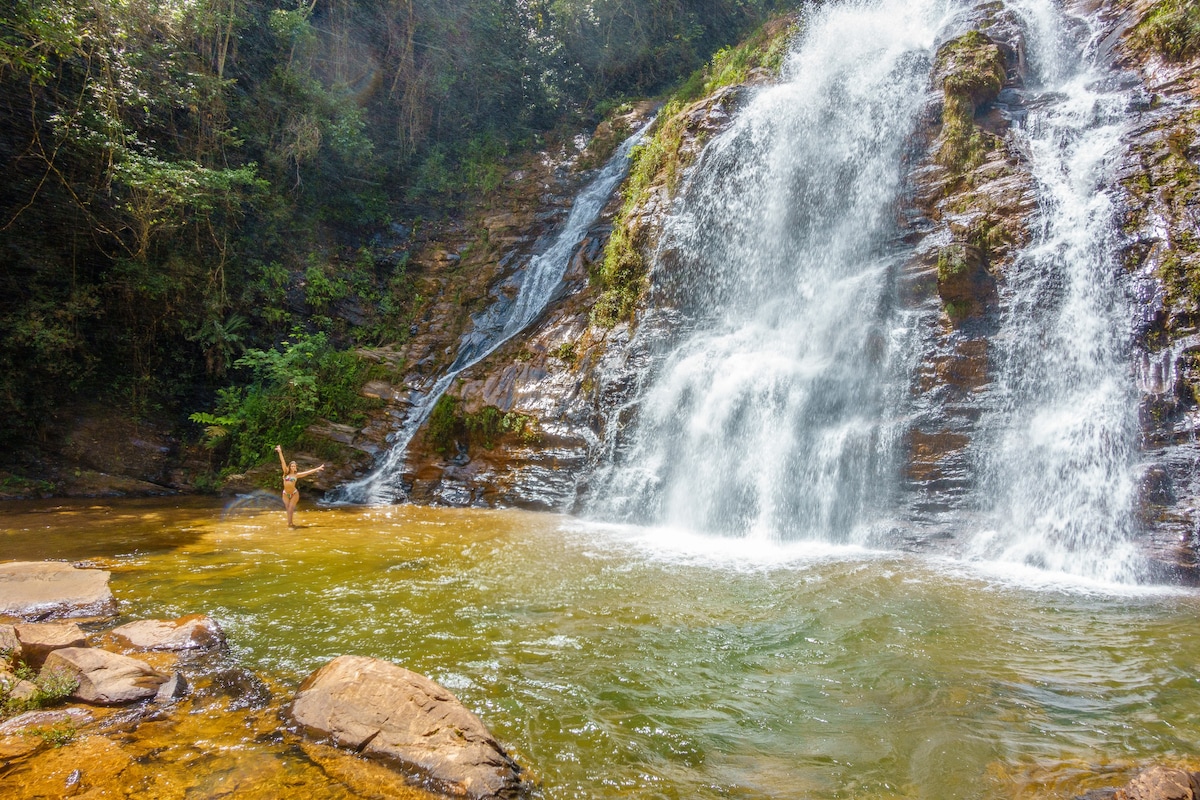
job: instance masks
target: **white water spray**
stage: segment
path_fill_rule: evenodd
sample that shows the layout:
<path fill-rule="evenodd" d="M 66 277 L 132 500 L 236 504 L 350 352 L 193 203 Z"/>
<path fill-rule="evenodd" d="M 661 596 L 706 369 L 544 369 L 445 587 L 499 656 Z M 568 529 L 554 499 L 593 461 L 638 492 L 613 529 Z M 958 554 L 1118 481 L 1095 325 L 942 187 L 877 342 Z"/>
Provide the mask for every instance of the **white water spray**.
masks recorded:
<path fill-rule="evenodd" d="M 831 6 L 813 14 L 778 86 L 760 90 L 727 131 L 709 146 L 663 235 L 680 286 L 671 290 L 686 322 L 641 399 L 636 430 L 613 448 L 612 463 L 598 480 L 590 511 L 603 516 L 729 536 L 842 543 L 868 543 L 892 511 L 905 424 L 896 414 L 909 390 L 914 316 L 897 308 L 894 281 L 904 255 L 897 243 L 896 205 L 902 188 L 903 159 L 927 94 L 932 52 L 944 5 L 930 0 L 885 0 L 880 4 Z"/>
<path fill-rule="evenodd" d="M 670 274 L 656 275 L 656 285 L 678 319 L 674 336 L 660 346 L 631 428 L 615 435 L 588 502 L 596 516 L 745 539 L 888 546 L 888 532 L 917 518 L 903 489 L 904 435 L 917 412 L 910 391 L 921 354 L 920 312 L 900 309 L 895 298 L 895 268 L 909 253 L 897 242 L 895 215 L 906 147 L 926 97 L 935 42 L 963 7 L 918 0 L 827 6 L 813 17 L 787 68 L 787 83 L 762 91 L 706 151 L 664 232 L 661 259 Z M 1138 426 L 1128 323 L 1131 315 L 1118 264 L 1108 170 L 1119 150 L 1129 97 L 1103 87 L 1079 24 L 1049 0 L 1021 0 L 1011 7 L 1025 27 L 1034 88 L 1026 128 L 1017 131 L 1030 160 L 1040 201 L 1033 242 L 1001 279 L 1002 320 L 992 346 L 995 378 L 978 403 L 984 415 L 972 437 L 968 496 L 939 520 L 968 559 L 1056 572 L 1101 582 L 1136 582 L 1147 573 L 1133 541 Z M 920 541 L 921 529 L 900 534 Z"/>
<path fill-rule="evenodd" d="M 1137 452 L 1139 432 L 1130 327 L 1132 304 L 1119 263 L 1110 172 L 1121 149 L 1130 97 L 1105 85 L 1106 75 L 1088 63 L 1095 41 L 1082 19 L 1068 18 L 1055 4 L 1041 0 L 1026 0 L 1011 6 L 1027 25 L 1031 71 L 1031 95 L 1040 95 L 1022 131 L 1040 201 L 1033 242 L 1018 258 L 1003 283 L 1001 331 L 996 338 L 997 374 L 989 409 L 981 423 L 976 458 L 980 474 L 979 505 L 990 519 L 989 528 L 974 539 L 968 551 L 976 557 L 1115 582 L 1136 582 L 1145 576 L 1145 562 L 1133 542 Z"/>

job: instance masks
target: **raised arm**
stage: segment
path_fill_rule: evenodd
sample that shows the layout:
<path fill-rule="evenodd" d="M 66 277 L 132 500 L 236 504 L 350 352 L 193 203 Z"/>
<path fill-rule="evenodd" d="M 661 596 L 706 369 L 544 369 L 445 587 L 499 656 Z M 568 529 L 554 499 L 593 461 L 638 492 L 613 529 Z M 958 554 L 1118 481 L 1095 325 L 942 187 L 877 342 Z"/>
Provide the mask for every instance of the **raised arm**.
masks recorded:
<path fill-rule="evenodd" d="M 274 449 L 278 453 L 281 465 L 282 471 L 287 474 L 288 471 L 288 466 L 285 459 L 282 449 L 280 445 L 276 445 Z"/>
<path fill-rule="evenodd" d="M 312 469 L 297 473 L 297 477 L 304 477 L 320 471 L 324 470 L 325 466 L 326 465 L 322 464 Z"/>

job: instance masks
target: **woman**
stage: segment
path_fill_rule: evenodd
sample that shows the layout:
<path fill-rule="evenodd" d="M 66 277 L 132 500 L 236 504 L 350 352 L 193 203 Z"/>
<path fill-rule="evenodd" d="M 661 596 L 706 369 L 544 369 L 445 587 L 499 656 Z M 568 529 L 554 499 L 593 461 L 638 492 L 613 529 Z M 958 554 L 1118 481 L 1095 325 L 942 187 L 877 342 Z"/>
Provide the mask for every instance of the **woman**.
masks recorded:
<path fill-rule="evenodd" d="M 276 445 L 275 449 L 279 456 L 283 472 L 283 491 L 282 496 L 287 518 L 288 528 L 294 528 L 293 519 L 294 512 L 299 502 L 299 496 L 297 482 L 299 478 L 324 470 L 324 464 L 312 469 L 302 472 L 297 472 L 297 464 L 294 460 L 289 463 L 285 461 L 281 446 Z"/>

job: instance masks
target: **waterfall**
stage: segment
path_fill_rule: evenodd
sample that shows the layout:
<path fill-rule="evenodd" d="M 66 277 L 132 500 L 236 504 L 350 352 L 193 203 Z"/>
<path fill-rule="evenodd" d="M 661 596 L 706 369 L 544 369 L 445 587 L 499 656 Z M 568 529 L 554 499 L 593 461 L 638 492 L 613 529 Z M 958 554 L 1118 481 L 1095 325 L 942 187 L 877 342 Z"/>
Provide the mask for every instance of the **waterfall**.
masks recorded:
<path fill-rule="evenodd" d="M 668 328 L 678 332 L 658 345 L 657 366 L 639 399 L 636 426 L 618 441 L 594 484 L 589 511 L 599 516 L 686 528 L 690 531 L 765 539 L 871 543 L 888 530 L 895 500 L 918 319 L 896 301 L 896 277 L 909 249 L 900 243 L 897 209 L 903 186 L 905 156 L 927 98 L 933 48 L 944 8 L 932 0 L 884 0 L 880 3 L 829 6 L 813 13 L 787 64 L 782 84 L 759 90 L 726 132 L 709 145 L 665 228 L 659 261 L 669 258 L 673 276 L 654 276 L 677 318 Z"/>
<path fill-rule="evenodd" d="M 1097 33 L 1047 0 L 1027 0 L 1010 6 L 1024 21 L 1029 45 L 1031 112 L 1021 133 L 1038 190 L 1039 211 L 1032 243 L 1020 255 L 1003 283 L 1001 329 L 993 344 L 997 354 L 996 379 L 980 429 L 976 458 L 980 481 L 979 505 L 988 525 L 970 545 L 971 555 L 1108 581 L 1137 582 L 1147 570 L 1133 539 L 1139 429 L 1131 331 L 1132 303 L 1119 262 L 1111 170 L 1121 150 L 1131 98 L 1116 76 L 1089 63 L 1097 46 Z"/>
<path fill-rule="evenodd" d="M 1008 6 L 1023 25 L 1032 80 L 1023 92 L 1026 121 L 1016 129 L 1039 194 L 1031 243 L 1002 276 L 991 382 L 971 401 L 979 419 L 966 454 L 971 474 L 936 531 L 926 527 L 904 487 L 905 433 L 917 414 L 930 412 L 915 399 L 917 369 L 937 322 L 929 309 L 907 308 L 897 298 L 897 269 L 913 252 L 903 241 L 899 221 L 908 149 L 929 92 L 934 46 L 960 28 L 967 7 L 925 0 L 882 0 L 826 6 L 812 14 L 777 86 L 759 90 L 726 131 L 709 144 L 672 210 L 655 261 L 651 306 L 638 332 L 652 368 L 629 407 L 620 409 L 584 506 L 594 516 L 699 533 L 771 541 L 811 541 L 881 546 L 954 537 L 944 548 L 971 560 L 1026 566 L 1106 581 L 1136 582 L 1146 574 L 1133 542 L 1138 430 L 1129 327 L 1131 307 L 1115 257 L 1114 200 L 1105 189 L 1120 143 L 1129 98 L 1105 80 L 1089 29 L 1049 0 L 1020 0 Z"/>
<path fill-rule="evenodd" d="M 403 498 L 402 473 L 406 452 L 413 438 L 429 416 L 437 402 L 460 373 L 483 360 L 537 319 L 558 291 L 574 252 L 628 171 L 631 150 L 642 138 L 652 122 L 645 125 L 622 143 L 599 172 L 575 198 L 566 222 L 545 251 L 534 256 L 509 282 L 517 285 L 516 297 L 510 300 L 498 291 L 498 300 L 473 320 L 473 328 L 462 337 L 454 362 L 413 407 L 399 430 L 389 437 L 391 446 L 367 476 L 338 488 L 327 497 L 331 503 L 387 503 Z"/>

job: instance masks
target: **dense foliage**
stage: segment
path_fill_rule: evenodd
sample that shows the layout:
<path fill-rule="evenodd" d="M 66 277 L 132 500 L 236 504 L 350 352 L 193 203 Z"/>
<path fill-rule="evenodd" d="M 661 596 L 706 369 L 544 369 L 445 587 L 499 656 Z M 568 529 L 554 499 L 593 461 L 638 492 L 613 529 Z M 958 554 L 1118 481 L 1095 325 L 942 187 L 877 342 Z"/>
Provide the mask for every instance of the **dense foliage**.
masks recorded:
<path fill-rule="evenodd" d="M 442 213 L 495 187 L 511 152 L 536 145 L 545 132 L 594 120 L 623 96 L 655 94 L 704 63 L 710 54 L 763 20 L 778 0 L 130 0 L 10 0 L 0 7 L 0 435 L 10 442 L 34 439 L 49 410 L 81 392 L 127 405 L 133 412 L 218 410 L 217 417 L 239 417 L 238 406 L 271 386 L 245 352 L 288 354 L 293 328 L 328 333 L 327 347 L 404 337 L 414 302 L 406 263 L 363 248 L 371 233 Z M 240 463 L 253 455 L 230 453 Z"/>
<path fill-rule="evenodd" d="M 1200 53 L 1200 6 L 1189 0 L 1157 0 L 1149 8 L 1133 32 L 1133 41 L 1136 46 L 1153 50 L 1169 61 L 1183 61 Z"/>

